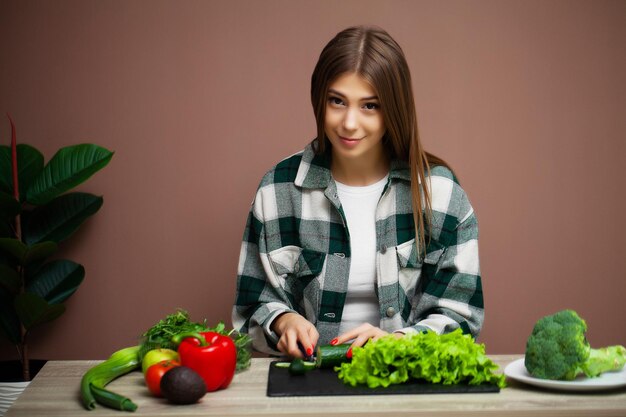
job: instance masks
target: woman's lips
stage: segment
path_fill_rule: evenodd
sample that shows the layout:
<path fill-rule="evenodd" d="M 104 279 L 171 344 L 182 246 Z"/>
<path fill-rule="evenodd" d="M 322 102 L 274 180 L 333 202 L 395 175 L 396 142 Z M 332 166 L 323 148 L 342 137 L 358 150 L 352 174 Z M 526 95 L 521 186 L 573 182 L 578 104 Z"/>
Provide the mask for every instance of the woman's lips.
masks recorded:
<path fill-rule="evenodd" d="M 360 141 L 362 139 L 358 138 L 350 138 L 339 136 L 339 138 L 344 145 L 349 147 L 353 147 L 357 145 Z"/>

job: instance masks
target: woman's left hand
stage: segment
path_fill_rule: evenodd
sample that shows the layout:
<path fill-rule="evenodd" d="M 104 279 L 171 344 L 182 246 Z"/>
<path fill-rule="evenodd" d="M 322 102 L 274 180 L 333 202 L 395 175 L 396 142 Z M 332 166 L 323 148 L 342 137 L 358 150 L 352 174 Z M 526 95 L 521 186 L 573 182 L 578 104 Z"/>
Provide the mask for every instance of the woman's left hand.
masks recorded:
<path fill-rule="evenodd" d="M 389 333 L 368 323 L 363 323 L 363 324 L 342 334 L 333 340 L 331 344 L 335 345 L 344 343 L 350 340 L 354 339 L 350 347 L 349 352 L 351 353 L 352 348 L 363 346 L 368 340 L 376 340 L 381 337 L 387 335 Z M 402 337 L 403 333 L 392 333 L 397 337 Z"/>

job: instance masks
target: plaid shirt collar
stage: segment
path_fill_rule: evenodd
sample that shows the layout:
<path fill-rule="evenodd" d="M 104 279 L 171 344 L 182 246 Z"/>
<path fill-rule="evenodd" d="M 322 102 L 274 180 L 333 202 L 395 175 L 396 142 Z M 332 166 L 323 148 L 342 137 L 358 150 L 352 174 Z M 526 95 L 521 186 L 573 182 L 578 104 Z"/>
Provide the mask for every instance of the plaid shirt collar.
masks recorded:
<path fill-rule="evenodd" d="M 330 150 L 322 154 L 316 154 L 313 149 L 317 141 L 316 139 L 304 149 L 294 184 L 299 187 L 314 189 L 327 189 L 332 178 L 330 168 Z M 410 168 L 406 162 L 396 159 L 392 159 L 390 166 L 389 180 L 397 179 L 410 182 Z"/>

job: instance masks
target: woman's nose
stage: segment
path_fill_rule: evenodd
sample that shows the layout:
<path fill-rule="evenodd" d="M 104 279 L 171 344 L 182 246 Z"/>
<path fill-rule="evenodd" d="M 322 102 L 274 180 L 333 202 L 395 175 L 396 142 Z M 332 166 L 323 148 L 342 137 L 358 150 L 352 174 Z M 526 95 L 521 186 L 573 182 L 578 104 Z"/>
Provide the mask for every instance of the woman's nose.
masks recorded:
<path fill-rule="evenodd" d="M 344 116 L 343 121 L 343 125 L 344 129 L 349 130 L 353 130 L 357 129 L 358 125 L 357 115 L 355 110 L 353 109 L 348 108 L 345 113 Z"/>

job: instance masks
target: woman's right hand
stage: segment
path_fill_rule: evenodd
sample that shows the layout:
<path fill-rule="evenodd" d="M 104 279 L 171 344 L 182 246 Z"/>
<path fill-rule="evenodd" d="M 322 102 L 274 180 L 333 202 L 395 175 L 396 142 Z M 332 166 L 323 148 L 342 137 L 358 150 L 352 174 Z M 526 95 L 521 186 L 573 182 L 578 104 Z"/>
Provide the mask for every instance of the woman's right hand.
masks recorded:
<path fill-rule="evenodd" d="M 313 324 L 297 313 L 288 312 L 281 315 L 274 320 L 271 326 L 272 330 L 280 337 L 277 346 L 278 350 L 285 354 L 294 358 L 305 358 L 298 345 L 299 342 L 307 356 L 311 356 L 317 343 L 319 337 L 319 333 Z"/>

